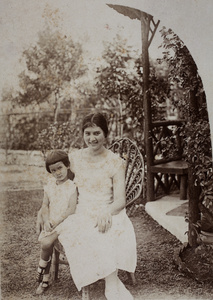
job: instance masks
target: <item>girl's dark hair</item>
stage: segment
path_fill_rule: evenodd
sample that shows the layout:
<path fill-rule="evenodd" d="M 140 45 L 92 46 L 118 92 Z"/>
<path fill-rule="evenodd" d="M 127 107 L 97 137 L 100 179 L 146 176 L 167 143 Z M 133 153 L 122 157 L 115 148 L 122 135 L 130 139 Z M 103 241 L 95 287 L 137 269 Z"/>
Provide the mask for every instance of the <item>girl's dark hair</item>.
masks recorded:
<path fill-rule="evenodd" d="M 95 125 L 99 127 L 103 130 L 105 137 L 107 137 L 108 133 L 108 126 L 107 121 L 104 115 L 100 113 L 94 113 L 87 115 L 83 120 L 82 131 L 83 133 L 85 129 L 89 127 L 93 127 Z"/>
<path fill-rule="evenodd" d="M 57 150 L 57 149 L 49 152 L 46 158 L 45 163 L 46 169 L 50 174 L 51 172 L 49 166 L 58 162 L 62 162 L 66 167 L 69 167 L 70 165 L 70 163 L 68 155 L 64 150 Z M 68 171 L 68 178 L 73 181 L 74 175 L 69 168 Z"/>

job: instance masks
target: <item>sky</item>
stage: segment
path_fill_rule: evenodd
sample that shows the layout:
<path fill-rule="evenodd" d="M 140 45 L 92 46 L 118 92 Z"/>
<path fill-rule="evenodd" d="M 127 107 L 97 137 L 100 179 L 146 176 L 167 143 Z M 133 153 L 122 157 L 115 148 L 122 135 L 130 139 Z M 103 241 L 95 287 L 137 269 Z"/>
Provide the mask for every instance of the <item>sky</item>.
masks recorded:
<path fill-rule="evenodd" d="M 139 20 L 131 20 L 125 17 L 106 5 L 106 3 L 111 3 L 116 4 L 116 1 L 89 0 L 1 0 L 0 5 L 0 62 L 1 66 L 0 77 L 0 93 L 4 86 L 17 86 L 18 74 L 23 70 L 24 66 L 21 60 L 23 50 L 28 48 L 36 42 L 38 32 L 44 29 L 46 22 L 57 29 L 76 40 L 82 41 L 85 49 L 88 51 L 88 57 L 95 60 L 99 60 L 103 49 L 103 41 L 110 41 L 118 32 L 128 40 L 128 44 L 132 45 L 134 49 L 141 51 L 141 29 Z M 155 46 L 150 46 L 150 56 L 157 56 L 160 38 L 156 38 L 153 43 Z M 131 1 L 124 1 L 123 4 L 130 4 Z"/>
<path fill-rule="evenodd" d="M 132 46 L 136 49 L 141 50 L 141 33 L 140 22 L 137 20 L 132 20 L 118 13 L 114 10 L 106 5 L 107 3 L 124 5 L 137 8 L 154 15 L 155 21 L 158 16 L 161 20 L 159 29 L 164 25 L 173 29 L 187 45 L 188 39 L 196 39 L 197 46 L 203 54 L 204 59 L 202 62 L 206 69 L 211 67 L 205 57 L 210 55 L 212 49 L 206 44 L 206 36 L 210 37 L 207 42 L 211 42 L 210 46 L 213 47 L 213 40 L 212 36 L 213 20 L 209 24 L 210 15 L 213 9 L 213 1 L 209 0 L 106 0 L 4 0 L 0 0 L 0 63 L 1 67 L 0 76 L 0 93 L 4 84 L 14 85 L 17 80 L 17 75 L 23 69 L 23 65 L 19 61 L 21 57 L 23 50 L 28 48 L 36 41 L 38 32 L 44 28 L 46 22 L 48 22 L 53 26 L 76 40 L 84 41 L 84 47 L 89 51 L 91 58 L 99 58 L 103 49 L 103 40 L 112 40 L 112 37 L 118 32 L 124 35 Z M 159 33 L 157 33 L 149 49 L 151 57 L 156 57 L 159 53 L 158 47 L 161 41 Z M 202 55 L 192 45 L 189 49 L 195 57 Z M 194 35 L 191 34 L 194 29 Z"/>

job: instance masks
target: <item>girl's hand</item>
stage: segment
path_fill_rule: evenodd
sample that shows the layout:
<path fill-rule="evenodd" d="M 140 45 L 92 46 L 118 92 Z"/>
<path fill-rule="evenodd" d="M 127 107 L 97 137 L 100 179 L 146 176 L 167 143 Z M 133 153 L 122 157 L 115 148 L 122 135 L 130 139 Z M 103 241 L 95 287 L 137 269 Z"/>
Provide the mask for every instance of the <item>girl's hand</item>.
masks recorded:
<path fill-rule="evenodd" d="M 44 222 L 42 216 L 41 209 L 40 209 L 37 215 L 36 226 L 36 232 L 39 236 L 40 232 L 44 229 Z"/>
<path fill-rule="evenodd" d="M 54 229 L 53 228 L 52 224 L 48 221 L 47 220 L 44 224 L 44 229 L 46 232 L 50 232 Z"/>
<path fill-rule="evenodd" d="M 104 214 L 100 214 L 97 219 L 97 223 L 95 227 L 98 227 L 99 232 L 105 233 L 106 232 L 111 228 L 112 224 L 112 215 L 110 213 L 106 213 Z"/>

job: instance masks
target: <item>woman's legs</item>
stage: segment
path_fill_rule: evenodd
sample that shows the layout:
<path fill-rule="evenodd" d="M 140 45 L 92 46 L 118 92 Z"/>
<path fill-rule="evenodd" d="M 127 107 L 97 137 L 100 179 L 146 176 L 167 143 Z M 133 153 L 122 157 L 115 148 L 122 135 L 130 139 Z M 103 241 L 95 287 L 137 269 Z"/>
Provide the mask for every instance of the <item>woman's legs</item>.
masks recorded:
<path fill-rule="evenodd" d="M 107 299 L 108 300 L 133 300 L 133 297 L 120 280 L 117 275 L 118 271 L 116 271 L 114 272 L 105 278 L 105 295 Z"/>
<path fill-rule="evenodd" d="M 82 287 L 82 300 L 90 300 L 90 287 L 88 286 L 84 286 L 86 287 Z"/>

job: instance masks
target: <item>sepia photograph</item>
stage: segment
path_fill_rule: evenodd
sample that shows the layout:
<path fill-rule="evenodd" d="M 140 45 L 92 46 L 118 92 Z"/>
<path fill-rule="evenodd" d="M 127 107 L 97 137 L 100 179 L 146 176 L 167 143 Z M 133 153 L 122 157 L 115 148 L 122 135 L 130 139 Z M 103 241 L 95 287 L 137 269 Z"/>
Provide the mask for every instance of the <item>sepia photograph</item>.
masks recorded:
<path fill-rule="evenodd" d="M 213 2 L 209 0 L 35 0 L 1 0 L 0 5 L 0 170 L 0 251 L 1 255 L 0 300 L 40 299 L 55 300 L 211 300 L 213 293 L 213 175 L 212 153 L 213 123 Z"/>

